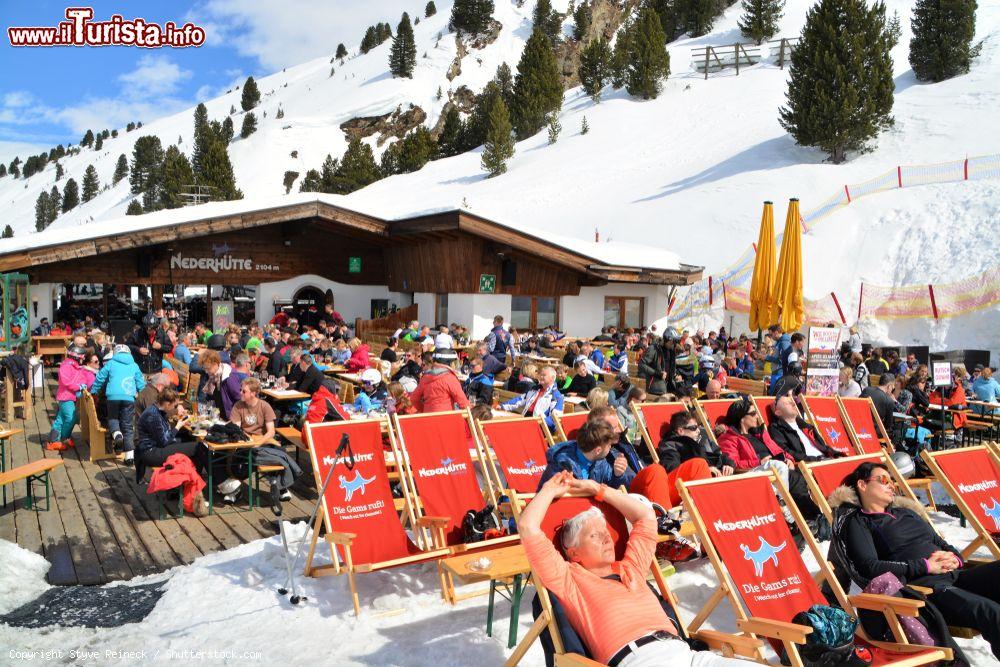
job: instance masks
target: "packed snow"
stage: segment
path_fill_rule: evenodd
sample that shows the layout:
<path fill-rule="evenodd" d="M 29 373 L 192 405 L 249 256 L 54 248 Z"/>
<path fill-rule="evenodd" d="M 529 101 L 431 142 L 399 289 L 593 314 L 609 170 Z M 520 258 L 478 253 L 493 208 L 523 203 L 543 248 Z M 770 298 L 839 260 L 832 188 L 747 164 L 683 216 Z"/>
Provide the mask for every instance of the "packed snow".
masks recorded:
<path fill-rule="evenodd" d="M 0 645 L 9 664 L 19 663 L 34 652 L 61 651 L 65 662 L 73 650 L 89 664 L 153 664 L 182 660 L 199 664 L 392 665 L 500 665 L 512 652 L 506 648 L 509 604 L 498 596 L 492 638 L 485 634 L 487 598 L 481 595 L 450 607 L 440 598 L 435 564 L 421 564 L 357 576 L 363 614 L 355 618 L 346 576 L 298 580 L 308 600 L 295 608 L 276 589 L 285 583 L 285 563 L 280 539 L 273 536 L 205 557 L 163 573 L 113 585 L 128 585 L 166 580 L 166 591 L 151 614 L 140 622 L 106 630 L 59 626 L 36 629 L 13 628 L 0 623 Z M 48 564 L 39 556 L 0 539 L 0 612 L 27 602 L 46 588 L 44 578 Z M 718 586 L 716 576 L 707 558 L 677 565 L 677 573 L 666 580 L 680 601 L 682 621 L 689 622 Z M 975 534 L 948 515 L 937 513 L 932 518 L 945 539 L 964 546 Z M 984 639 L 958 640 L 975 667 L 998 665 Z M 722 603 L 712 615 L 707 626 L 731 632 L 736 626 L 729 603 Z M 534 593 L 529 587 L 521 603 L 518 637 L 523 637 L 532 623 L 531 600 Z M 530 667 L 544 665 L 543 654 L 537 641 L 520 664 Z M 292 551 L 306 535 L 303 523 L 288 526 Z M 819 568 L 807 550 L 804 559 L 813 572 Z"/>
<path fill-rule="evenodd" d="M 739 2 L 727 10 L 707 36 L 679 39 L 669 45 L 672 72 L 658 100 L 642 101 L 608 88 L 597 105 L 576 88 L 566 92 L 560 120 L 563 130 L 557 144 L 549 145 L 545 132 L 518 143 L 506 174 L 488 180 L 480 167 L 480 150 L 427 164 L 420 172 L 388 178 L 342 199 L 345 206 L 387 218 L 406 217 L 422 211 L 461 208 L 518 228 L 592 242 L 596 229 L 602 239 L 667 249 L 685 263 L 706 266 L 706 275 L 723 272 L 756 238 L 762 200 L 774 200 L 779 227 L 787 198 L 798 197 L 807 211 L 851 183 L 861 182 L 901 165 L 923 165 L 1000 152 L 1000 85 L 1000 4 L 979 2 L 976 37 L 983 47 L 969 74 L 933 85 L 917 83 L 907 61 L 912 0 L 887 0 L 888 14 L 899 14 L 903 35 L 894 52 L 896 90 L 893 128 L 879 136 L 875 150 L 833 166 L 819 150 L 797 146 L 777 122 L 789 76 L 772 57 L 757 66 L 713 74 L 706 80 L 691 68 L 691 49 L 738 41 Z M 355 47 L 344 64 L 325 56 L 259 79 L 258 132 L 229 146 L 238 184 L 249 197 L 281 197 L 283 172 L 318 168 L 326 155 L 340 156 L 348 143 L 338 125 L 351 118 L 383 114 L 415 103 L 427 112 L 426 124 L 433 127 L 449 94 L 464 85 L 478 93 L 503 61 L 514 68 L 531 29 L 532 1 L 519 8 L 512 0 L 498 0 L 494 15 L 504 26 L 495 42 L 462 58 L 460 75 L 451 82 L 445 76 L 457 53 L 455 36 L 446 29 L 451 3 L 439 2 L 438 13 L 415 26 L 418 56 L 413 79 L 393 79 L 388 72 L 389 41 L 360 57 Z M 805 296 L 814 298 L 834 291 L 854 295 L 861 281 L 880 285 L 952 282 L 997 267 L 1000 180 L 987 179 L 890 191 L 861 199 L 827 217 L 804 237 Z M 873 340 L 910 342 L 919 337 L 937 346 L 1000 349 L 1000 308 L 941 324 L 901 320 L 873 324 L 868 332 Z M 151 132 L 191 153 L 193 109 L 164 118 L 147 120 L 142 129 L 106 141 L 100 154 L 90 150 L 62 161 L 67 175 L 81 181 L 85 166 L 93 162 L 103 183 L 109 183 L 119 153 L 130 155 L 136 137 Z M 28 180 L 0 179 L 0 198 L 17 238 L 32 233 L 36 195 L 53 184 L 55 166 Z M 125 181 L 57 219 L 52 229 L 68 230 L 81 224 L 123 216 L 131 195 Z M 797 37 L 811 0 L 787 0 L 778 37 Z M 206 102 L 209 118 L 221 119 L 239 105 L 240 89 Z M 618 263 L 642 264 L 639 250 Z M 579 132 L 584 116 L 592 129 L 586 136 Z M 564 12 L 569 0 L 554 0 L 553 7 Z M 368 139 L 378 155 L 385 148 Z"/>

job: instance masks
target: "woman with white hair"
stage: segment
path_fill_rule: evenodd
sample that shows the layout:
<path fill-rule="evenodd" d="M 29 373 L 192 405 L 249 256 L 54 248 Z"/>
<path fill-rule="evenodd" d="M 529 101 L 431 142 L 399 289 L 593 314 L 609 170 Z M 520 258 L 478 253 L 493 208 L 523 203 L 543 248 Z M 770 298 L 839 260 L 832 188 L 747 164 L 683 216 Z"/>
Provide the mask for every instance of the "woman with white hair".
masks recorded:
<path fill-rule="evenodd" d="M 622 492 L 589 480 L 574 479 L 570 473 L 562 472 L 548 480 L 525 510 L 518 523 L 518 528 L 531 568 L 547 589 L 559 599 L 570 622 L 597 662 L 614 667 L 634 667 L 671 665 L 713 666 L 743 663 L 706 652 L 693 652 L 679 634 L 646 582 L 657 544 L 657 525 L 652 507 Z M 615 561 L 615 544 L 601 510 L 594 507 L 566 521 L 561 532 L 562 556 L 542 530 L 541 523 L 552 501 L 568 492 L 595 497 L 619 511 L 632 526 L 622 561 Z"/>

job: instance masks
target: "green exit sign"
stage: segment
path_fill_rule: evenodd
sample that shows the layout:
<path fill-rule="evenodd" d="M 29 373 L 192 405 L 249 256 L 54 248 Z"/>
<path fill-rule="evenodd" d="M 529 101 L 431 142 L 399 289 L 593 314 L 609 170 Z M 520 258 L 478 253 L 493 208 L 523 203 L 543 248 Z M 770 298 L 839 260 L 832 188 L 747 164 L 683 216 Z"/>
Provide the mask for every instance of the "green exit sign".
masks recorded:
<path fill-rule="evenodd" d="M 356 273 L 361 273 L 362 267 L 362 261 L 361 257 L 355 256 L 350 256 L 349 259 L 349 268 L 348 266 L 349 273 L 355 274 Z"/>
<path fill-rule="evenodd" d="M 481 274 L 479 284 L 479 293 L 494 293 L 496 284 L 496 276 L 492 274 Z"/>

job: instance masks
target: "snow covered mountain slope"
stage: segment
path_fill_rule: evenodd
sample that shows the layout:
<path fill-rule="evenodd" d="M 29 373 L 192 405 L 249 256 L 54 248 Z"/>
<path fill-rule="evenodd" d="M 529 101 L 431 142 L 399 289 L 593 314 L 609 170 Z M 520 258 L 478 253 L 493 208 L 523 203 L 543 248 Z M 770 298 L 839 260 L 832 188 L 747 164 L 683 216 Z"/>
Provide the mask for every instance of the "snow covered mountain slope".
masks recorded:
<path fill-rule="evenodd" d="M 544 132 L 519 143 L 505 175 L 487 180 L 480 167 L 480 150 L 430 163 L 419 172 L 385 179 L 344 198 L 345 205 L 388 218 L 459 206 L 507 224 L 580 239 L 592 239 L 596 228 L 603 238 L 659 246 L 676 252 L 684 262 L 706 266 L 706 275 L 727 268 L 755 239 L 763 199 L 775 200 L 779 229 L 788 197 L 799 197 L 807 211 L 841 189 L 904 164 L 929 164 L 1000 152 L 1000 2 L 988 0 L 979 4 L 976 41 L 983 40 L 982 52 L 969 74 L 936 85 L 917 84 L 907 62 L 911 0 L 887 0 L 888 12 L 898 12 L 904 33 L 895 51 L 895 127 L 879 137 L 876 150 L 839 165 L 825 164 L 822 152 L 797 146 L 778 124 L 778 109 L 783 103 L 788 76 L 773 61 L 740 71 L 727 70 L 706 80 L 690 68 L 691 48 L 737 42 L 738 2 L 718 19 L 711 34 L 670 44 L 672 74 L 658 100 L 642 102 L 610 88 L 596 105 L 577 88 L 567 91 L 560 120 L 564 129 L 556 145 L 549 145 Z M 511 0 L 497 0 L 495 16 L 504 26 L 495 42 L 462 58 L 460 75 L 451 82 L 445 77 L 458 49 L 447 27 L 450 3 L 440 2 L 437 15 L 415 26 L 418 57 L 414 79 L 393 79 L 388 72 L 389 43 L 340 64 L 323 57 L 257 80 L 262 94 L 258 132 L 229 146 L 239 186 L 249 196 L 281 195 L 283 172 L 318 168 L 326 154 L 340 155 L 348 142 L 339 124 L 355 117 L 380 115 L 414 103 L 427 113 L 426 125 L 434 125 L 450 92 L 464 85 L 478 93 L 502 61 L 514 68 L 531 29 L 532 1 L 520 8 Z M 828 217 L 804 238 L 806 296 L 838 291 L 854 293 L 860 281 L 885 285 L 955 281 L 997 265 L 1000 178 L 889 191 L 860 200 Z M 81 180 L 86 165 L 94 162 L 103 183 L 109 181 L 119 153 L 130 155 L 136 137 L 150 132 L 190 153 L 193 110 L 145 123 L 143 129 L 106 141 L 100 155 L 90 150 L 63 161 L 67 176 Z M 54 181 L 53 166 L 28 180 L 0 179 L 0 200 L 18 237 L 34 229 L 34 198 Z M 70 228 L 87 221 L 122 216 L 130 196 L 125 182 L 56 220 L 53 228 Z M 787 0 L 780 36 L 797 37 L 811 1 Z M 210 118 L 221 119 L 239 102 L 239 89 L 206 103 Z M 999 348 L 996 339 L 961 342 Z M 591 129 L 586 136 L 579 132 L 584 115 Z M 556 9 L 565 10 L 569 0 L 555 0 Z M 957 344 L 952 334 L 940 343 Z M 280 104 L 285 118 L 274 118 Z"/>

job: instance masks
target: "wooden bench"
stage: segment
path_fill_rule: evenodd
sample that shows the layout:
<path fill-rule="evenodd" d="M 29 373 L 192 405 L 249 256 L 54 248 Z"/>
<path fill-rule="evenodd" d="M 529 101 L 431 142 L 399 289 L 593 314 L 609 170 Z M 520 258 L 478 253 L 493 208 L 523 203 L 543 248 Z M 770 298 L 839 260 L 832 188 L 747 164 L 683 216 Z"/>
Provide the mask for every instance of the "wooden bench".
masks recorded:
<path fill-rule="evenodd" d="M 53 469 L 64 465 L 63 459 L 51 459 L 45 458 L 12 469 L 0 474 L 0 486 L 4 486 L 23 479 L 26 479 L 26 508 L 31 509 L 35 506 L 32 484 L 37 481 L 45 483 L 45 512 L 50 509 L 50 491 L 51 487 L 49 473 Z M 8 503 L 4 495 L 4 507 Z"/>
<path fill-rule="evenodd" d="M 750 395 L 751 396 L 766 396 L 766 389 L 765 382 L 729 376 L 727 382 L 727 389 L 731 391 Z"/>
<path fill-rule="evenodd" d="M 107 428 L 101 425 L 97 415 L 95 398 L 85 389 L 81 394 L 78 404 L 80 415 L 80 427 L 84 441 L 88 443 L 89 453 L 90 462 L 116 457 L 114 453 L 107 450 Z"/>

